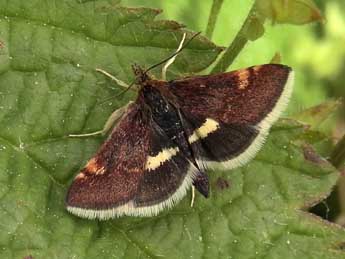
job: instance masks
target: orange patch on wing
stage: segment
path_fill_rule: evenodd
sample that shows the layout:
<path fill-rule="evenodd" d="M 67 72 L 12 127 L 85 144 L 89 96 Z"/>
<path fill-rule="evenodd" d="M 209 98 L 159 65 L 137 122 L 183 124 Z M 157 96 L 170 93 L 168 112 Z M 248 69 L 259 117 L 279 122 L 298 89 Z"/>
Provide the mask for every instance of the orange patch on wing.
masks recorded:
<path fill-rule="evenodd" d="M 257 73 L 260 69 L 261 71 L 262 66 L 258 65 L 260 66 L 255 66 L 252 68 L 255 73 Z"/>
<path fill-rule="evenodd" d="M 85 178 L 86 177 L 84 173 L 79 173 L 75 178 L 75 180 L 79 180 Z"/>
<path fill-rule="evenodd" d="M 86 168 L 87 172 L 97 174 L 95 175 L 102 174 L 105 172 L 105 168 L 102 166 L 98 165 L 95 159 L 96 158 L 92 158 L 87 164 L 85 168 Z"/>
<path fill-rule="evenodd" d="M 241 71 L 238 74 L 239 86 L 238 88 L 242 90 L 246 89 L 248 87 L 249 83 L 249 70 L 246 69 Z"/>

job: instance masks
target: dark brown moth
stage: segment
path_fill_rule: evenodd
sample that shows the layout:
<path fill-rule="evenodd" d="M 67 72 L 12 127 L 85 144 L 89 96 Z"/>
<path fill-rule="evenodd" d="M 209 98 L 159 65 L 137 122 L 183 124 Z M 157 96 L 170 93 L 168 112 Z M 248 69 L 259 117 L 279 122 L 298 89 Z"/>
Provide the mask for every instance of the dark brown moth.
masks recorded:
<path fill-rule="evenodd" d="M 170 208 L 182 199 L 192 184 L 206 198 L 209 193 L 209 181 L 205 171 L 210 168 L 233 169 L 246 163 L 253 158 L 263 144 L 271 126 L 278 118 L 287 105 L 293 87 L 293 71 L 285 65 L 266 64 L 226 73 L 190 77 L 169 81 L 154 80 L 141 70 L 136 68 L 137 82 L 140 87 L 137 98 L 128 108 L 123 116 L 101 148 L 75 178 L 70 188 L 66 199 L 67 209 L 72 213 L 82 217 L 104 219 L 125 215 L 136 216 L 149 216 L 156 215 L 165 208 Z"/>

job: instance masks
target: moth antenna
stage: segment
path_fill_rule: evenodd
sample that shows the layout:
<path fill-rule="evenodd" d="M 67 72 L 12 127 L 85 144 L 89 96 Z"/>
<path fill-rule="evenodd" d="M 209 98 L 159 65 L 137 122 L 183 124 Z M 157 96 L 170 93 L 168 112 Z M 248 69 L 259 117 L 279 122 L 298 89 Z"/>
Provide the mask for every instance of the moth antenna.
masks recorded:
<path fill-rule="evenodd" d="M 95 70 L 100 73 L 108 77 L 114 81 L 120 86 L 125 88 L 125 90 L 124 90 L 117 95 L 109 97 L 98 103 L 97 104 L 97 105 L 101 105 L 110 100 L 111 99 L 116 98 L 127 92 L 129 90 L 130 90 L 135 83 L 135 81 L 134 81 L 130 84 L 129 85 L 123 81 L 117 78 L 113 75 L 102 69 L 98 68 L 95 69 Z"/>
<path fill-rule="evenodd" d="M 135 85 L 135 81 L 133 81 L 126 89 L 122 91 L 118 94 L 113 96 L 111 96 L 98 103 L 97 104 L 97 105 L 101 105 L 105 103 L 114 98 L 117 98 L 127 92 Z"/>
<path fill-rule="evenodd" d="M 160 62 L 154 65 L 153 65 L 144 71 L 145 74 L 149 72 L 151 70 L 165 63 L 171 59 L 172 58 L 179 54 L 182 50 L 186 48 L 192 40 L 200 34 L 201 34 L 201 32 L 197 32 L 189 39 L 185 43 L 180 49 L 176 51 L 168 57 Z"/>
<path fill-rule="evenodd" d="M 128 86 L 128 87 L 117 95 L 113 96 L 116 98 L 122 95 L 127 92 L 135 85 L 135 81 L 134 81 L 129 85 Z"/>
<path fill-rule="evenodd" d="M 201 32 L 197 32 L 187 41 L 183 44 L 184 40 L 185 42 L 186 33 L 183 34 L 183 38 L 180 43 L 180 45 L 176 51 L 168 57 L 160 62 L 150 67 L 142 72 L 140 72 L 144 75 L 145 75 L 151 70 L 165 63 L 167 63 L 166 68 L 172 63 L 177 55 L 184 49 L 185 49 L 194 38 L 201 34 Z M 105 103 L 113 98 L 116 98 L 122 95 L 132 88 L 136 81 L 135 80 L 129 85 L 125 84 L 125 83 L 120 80 L 116 78 L 115 80 L 113 76 L 110 76 L 110 78 L 120 83 L 119 85 L 123 86 L 122 83 L 126 85 L 126 89 L 117 95 L 109 97 L 98 103 L 98 105 L 101 105 Z M 103 73 L 106 71 L 101 71 L 98 69 L 95 70 L 108 76 L 111 75 L 108 73 Z M 173 60 L 170 62 L 168 61 Z"/>
<path fill-rule="evenodd" d="M 166 80 L 166 73 L 168 68 L 175 60 L 178 54 L 174 55 L 171 59 L 169 59 L 163 67 L 162 70 L 162 79 L 165 80 Z M 182 37 L 182 40 L 181 40 L 179 45 L 176 51 L 176 52 L 180 51 L 182 47 L 186 37 L 186 33 L 184 33 Z"/>

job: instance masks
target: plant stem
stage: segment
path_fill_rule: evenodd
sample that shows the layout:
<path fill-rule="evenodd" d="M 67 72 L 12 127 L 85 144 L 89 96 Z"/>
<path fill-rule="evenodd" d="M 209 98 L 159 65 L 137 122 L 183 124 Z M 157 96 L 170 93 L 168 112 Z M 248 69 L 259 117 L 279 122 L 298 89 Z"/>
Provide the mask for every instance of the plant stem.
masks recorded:
<path fill-rule="evenodd" d="M 339 142 L 338 142 L 333 151 L 331 155 L 330 162 L 337 168 L 341 168 L 344 164 L 345 166 L 345 134 Z"/>
<path fill-rule="evenodd" d="M 216 22 L 222 5 L 224 0 L 213 0 L 213 1 L 210 13 L 206 30 L 206 36 L 210 39 L 211 39 L 213 34 Z"/>
<path fill-rule="evenodd" d="M 233 62 L 240 52 L 244 47 L 248 41 L 248 40 L 245 33 L 249 25 L 254 12 L 255 10 L 256 2 L 255 0 L 240 30 L 237 34 L 235 38 L 230 45 L 226 50 L 221 58 L 218 62 L 213 69 L 211 73 L 213 73 L 224 72 Z"/>
<path fill-rule="evenodd" d="M 339 207 L 340 211 L 335 222 L 343 226 L 345 225 L 345 178 L 343 174 L 342 173 L 339 179 L 337 188 L 338 190 Z M 334 166 L 340 170 L 342 170 L 342 168 L 345 164 L 345 134 L 339 142 L 338 142 L 333 151 L 331 155 L 330 161 Z"/>

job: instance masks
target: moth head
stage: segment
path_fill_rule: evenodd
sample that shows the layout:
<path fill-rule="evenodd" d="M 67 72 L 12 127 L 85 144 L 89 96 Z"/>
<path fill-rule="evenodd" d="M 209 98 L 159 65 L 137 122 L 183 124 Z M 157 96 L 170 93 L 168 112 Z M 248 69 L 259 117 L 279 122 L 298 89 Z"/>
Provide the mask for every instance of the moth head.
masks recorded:
<path fill-rule="evenodd" d="M 140 86 L 144 84 L 149 78 L 149 77 L 146 71 L 143 69 L 137 64 L 133 64 L 132 67 L 132 69 L 136 78 L 136 80 L 135 84 Z"/>

